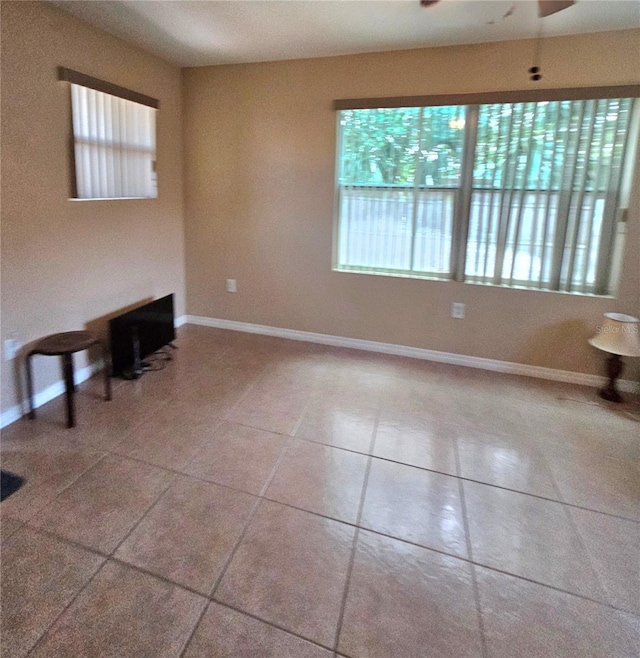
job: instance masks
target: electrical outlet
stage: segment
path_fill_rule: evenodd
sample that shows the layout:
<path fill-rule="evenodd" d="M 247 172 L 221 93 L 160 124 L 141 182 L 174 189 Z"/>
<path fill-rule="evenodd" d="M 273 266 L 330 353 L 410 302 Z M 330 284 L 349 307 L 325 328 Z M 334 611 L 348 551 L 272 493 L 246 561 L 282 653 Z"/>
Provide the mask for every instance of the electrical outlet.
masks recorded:
<path fill-rule="evenodd" d="M 234 293 L 238 292 L 237 291 L 237 283 L 236 279 L 227 279 L 226 282 L 226 288 L 227 292 Z"/>
<path fill-rule="evenodd" d="M 9 338 L 4 340 L 3 348 L 5 361 L 9 361 L 15 359 L 19 351 L 22 347 L 21 342 L 16 338 Z"/>
<path fill-rule="evenodd" d="M 460 303 L 454 302 L 451 306 L 451 317 L 457 319 L 465 319 L 465 303 Z"/>

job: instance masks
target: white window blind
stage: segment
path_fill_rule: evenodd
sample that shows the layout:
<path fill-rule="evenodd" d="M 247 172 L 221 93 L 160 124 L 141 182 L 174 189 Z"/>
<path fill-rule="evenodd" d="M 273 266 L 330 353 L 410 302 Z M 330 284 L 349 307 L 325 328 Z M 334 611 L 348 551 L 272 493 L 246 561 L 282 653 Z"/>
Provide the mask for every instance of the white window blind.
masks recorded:
<path fill-rule="evenodd" d="M 86 199 L 157 197 L 157 186 L 155 169 L 156 145 L 155 108 L 77 84 L 71 84 L 76 191 L 77 198 Z"/>
<path fill-rule="evenodd" d="M 604 100 L 568 100 L 450 106 L 347 109 L 339 112 L 336 270 L 450 278 L 482 283 L 572 292 L 604 294 L 609 292 L 621 181 L 634 101 L 628 98 Z"/>
<path fill-rule="evenodd" d="M 484 105 L 479 107 L 470 220 L 466 254 L 465 279 L 490 283 L 525 286 L 562 291 L 601 292 L 599 281 L 608 281 L 610 239 L 615 229 L 616 202 L 632 103 L 630 98 Z"/>

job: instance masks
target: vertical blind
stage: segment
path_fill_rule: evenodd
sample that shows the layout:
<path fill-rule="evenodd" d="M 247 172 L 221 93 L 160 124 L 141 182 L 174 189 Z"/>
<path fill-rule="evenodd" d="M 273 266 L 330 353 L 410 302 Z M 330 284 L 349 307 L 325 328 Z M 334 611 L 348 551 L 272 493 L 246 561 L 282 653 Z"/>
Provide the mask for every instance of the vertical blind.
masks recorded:
<path fill-rule="evenodd" d="M 474 105 L 342 110 L 339 114 L 337 269 L 461 279 L 475 282 L 573 292 L 604 294 L 608 292 L 620 184 L 634 100 L 622 99 L 542 101 Z"/>
<path fill-rule="evenodd" d="M 603 99 L 528 103 L 479 105 L 471 207 L 466 248 L 465 278 L 486 283 L 529 286 L 541 289 L 584 292 L 601 292 L 598 274 L 599 261 L 606 269 L 609 257 L 600 258 L 615 227 L 616 202 L 631 111 L 631 99 Z"/>
<path fill-rule="evenodd" d="M 87 199 L 139 197 L 157 198 L 157 185 L 155 169 L 156 147 L 155 108 L 77 84 L 71 84 L 74 148 L 77 198 Z"/>

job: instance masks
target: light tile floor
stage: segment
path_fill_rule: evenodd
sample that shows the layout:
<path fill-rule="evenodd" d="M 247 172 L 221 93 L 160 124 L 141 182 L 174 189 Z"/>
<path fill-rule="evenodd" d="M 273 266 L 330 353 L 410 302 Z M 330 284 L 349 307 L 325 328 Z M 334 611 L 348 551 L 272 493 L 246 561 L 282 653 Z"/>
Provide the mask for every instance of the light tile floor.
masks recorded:
<path fill-rule="evenodd" d="M 485 656 L 499 658 L 629 657 L 640 655 L 640 428 L 637 403 L 605 408 L 593 390 L 449 366 L 190 326 L 180 329 L 176 357 L 164 370 L 146 374 L 139 382 L 116 381 L 113 402 L 100 400 L 100 380 L 86 382 L 77 391 L 78 428 L 64 429 L 62 398 L 38 410 L 38 420 L 18 422 L 2 431 L 2 466 L 27 477 L 25 486 L 2 504 L 2 657 L 52 657 L 319 658 L 335 656 L 374 658 Z"/>

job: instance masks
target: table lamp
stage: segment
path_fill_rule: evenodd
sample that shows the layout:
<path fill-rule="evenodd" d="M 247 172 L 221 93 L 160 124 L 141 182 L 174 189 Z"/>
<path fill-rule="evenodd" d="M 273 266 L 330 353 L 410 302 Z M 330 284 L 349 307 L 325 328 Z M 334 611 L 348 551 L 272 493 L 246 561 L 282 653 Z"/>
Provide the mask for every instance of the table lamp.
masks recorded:
<path fill-rule="evenodd" d="M 599 393 L 603 399 L 615 402 L 621 402 L 622 398 L 616 386 L 616 381 L 622 372 L 624 367 L 621 356 L 640 357 L 640 319 L 631 316 L 617 313 L 604 313 L 604 323 L 597 328 L 597 334 L 589 339 L 589 344 L 612 355 L 606 361 L 606 373 L 609 379 L 608 384 Z"/>

